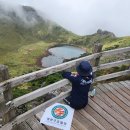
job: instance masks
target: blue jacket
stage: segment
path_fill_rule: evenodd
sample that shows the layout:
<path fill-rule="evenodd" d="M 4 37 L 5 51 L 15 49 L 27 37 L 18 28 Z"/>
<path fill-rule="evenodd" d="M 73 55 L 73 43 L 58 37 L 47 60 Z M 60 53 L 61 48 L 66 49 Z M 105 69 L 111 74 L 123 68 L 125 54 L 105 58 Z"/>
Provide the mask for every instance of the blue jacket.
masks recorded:
<path fill-rule="evenodd" d="M 93 74 L 91 73 L 92 74 L 87 77 L 83 77 L 79 75 L 74 75 L 70 72 L 64 72 L 62 75 L 63 77 L 69 80 L 72 84 L 72 89 L 70 97 L 71 97 L 70 106 L 72 106 L 74 108 L 78 108 L 82 107 L 81 108 L 86 106 L 88 103 L 88 94 L 90 87 L 90 86 L 92 83 L 93 78 Z"/>

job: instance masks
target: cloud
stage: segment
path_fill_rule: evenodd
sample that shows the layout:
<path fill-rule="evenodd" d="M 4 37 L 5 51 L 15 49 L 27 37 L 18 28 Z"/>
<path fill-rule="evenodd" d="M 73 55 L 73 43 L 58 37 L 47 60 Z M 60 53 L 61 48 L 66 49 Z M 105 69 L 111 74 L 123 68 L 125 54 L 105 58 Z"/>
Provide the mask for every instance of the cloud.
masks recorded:
<path fill-rule="evenodd" d="M 32 15 L 31 17 L 31 13 L 30 11 L 30 16 L 24 9 L 23 11 L 23 7 L 18 3 L 14 1 L 13 2 L 0 0 L 0 18 L 4 19 L 3 18 L 5 19 L 3 20 L 8 20 L 13 22 L 16 21 L 14 22 L 20 25 L 23 25 L 25 27 L 31 27 L 37 23 L 37 19 Z"/>
<path fill-rule="evenodd" d="M 117 0 L 111 0 L 107 1 L 103 0 L 13 0 L 13 2 L 8 0 L 0 0 L 0 2 L 2 1 L 6 1 L 7 3 L 11 3 L 11 5 L 22 4 L 35 7 L 37 9 L 41 11 L 48 16 L 48 18 L 54 21 L 62 26 L 67 29 L 70 30 L 75 33 L 81 35 L 86 35 L 94 33 L 100 28 L 101 29 L 110 31 L 114 33 L 118 36 L 121 36 L 130 35 L 130 7 L 130 0 L 123 0 L 125 1 Z"/>

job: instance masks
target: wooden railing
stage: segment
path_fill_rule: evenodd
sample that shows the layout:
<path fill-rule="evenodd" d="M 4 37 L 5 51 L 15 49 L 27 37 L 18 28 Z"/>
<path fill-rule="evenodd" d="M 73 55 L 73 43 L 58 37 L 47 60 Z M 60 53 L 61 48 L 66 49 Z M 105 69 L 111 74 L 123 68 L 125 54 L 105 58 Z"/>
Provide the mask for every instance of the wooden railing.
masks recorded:
<path fill-rule="evenodd" d="M 91 61 L 93 60 L 97 60 L 99 61 L 101 57 L 104 57 L 116 55 L 120 53 L 130 52 L 130 47 L 125 47 L 127 48 L 123 48 L 107 51 L 94 53 L 94 54 L 87 56 L 74 60 L 58 65 L 48 68 L 37 71 L 27 74 L 20 76 L 15 78 L 9 79 L 0 83 L 0 93 L 6 93 L 3 95 L 8 95 L 9 97 L 10 91 L 11 89 L 18 86 L 19 85 L 33 80 L 38 79 L 57 72 L 76 66 L 80 61 L 85 60 Z M 64 79 L 57 82 L 42 88 L 40 88 L 34 91 L 17 98 L 12 100 L 8 100 L 12 98 L 8 98 L 6 101 L 5 105 L 7 110 L 6 112 L 9 117 L 10 112 L 14 112 L 15 108 L 16 108 L 21 105 L 33 100 L 46 94 L 51 91 L 58 89 L 65 86 L 69 84 L 69 81 L 66 79 Z M 44 103 L 16 117 L 14 116 L 15 117 L 12 116 L 10 120 L 9 118 L 1 129 L 0 127 L 0 130 L 10 130 L 20 123 L 24 121 L 28 118 L 36 114 L 52 104 L 61 100 L 68 96 L 71 90 L 69 90 L 65 92 L 52 99 L 51 99 Z M 94 72 L 104 69 L 127 64 L 130 65 L 130 59 L 124 59 L 126 60 L 119 61 L 103 64 L 98 64 L 98 66 L 94 66 L 93 69 Z M 130 74 L 130 69 L 129 69 L 127 70 L 126 70 L 97 77 L 93 80 L 96 82 L 105 80 L 121 76 Z"/>

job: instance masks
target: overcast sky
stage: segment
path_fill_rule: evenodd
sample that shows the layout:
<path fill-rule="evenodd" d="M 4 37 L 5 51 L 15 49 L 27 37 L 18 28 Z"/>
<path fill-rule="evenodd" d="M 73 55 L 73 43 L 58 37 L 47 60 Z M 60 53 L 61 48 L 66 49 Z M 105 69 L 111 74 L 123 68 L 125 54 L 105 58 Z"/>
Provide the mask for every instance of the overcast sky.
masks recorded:
<path fill-rule="evenodd" d="M 81 35 L 86 35 L 94 33 L 100 28 L 101 29 L 110 31 L 114 33 L 118 36 L 130 36 L 130 0 L 0 0 L 0 2 L 3 1 L 7 3 L 9 3 L 9 5 L 20 4 L 31 6 L 35 7 L 36 8 L 46 14 L 49 18 L 62 26 L 67 29 L 70 30 L 75 33 Z"/>

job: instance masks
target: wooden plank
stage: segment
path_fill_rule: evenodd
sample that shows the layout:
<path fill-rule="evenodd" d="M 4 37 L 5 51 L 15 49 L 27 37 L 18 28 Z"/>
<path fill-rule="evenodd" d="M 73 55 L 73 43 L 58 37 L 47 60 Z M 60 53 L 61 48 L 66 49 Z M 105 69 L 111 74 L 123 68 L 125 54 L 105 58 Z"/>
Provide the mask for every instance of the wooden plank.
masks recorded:
<path fill-rule="evenodd" d="M 22 122 L 22 123 L 18 125 L 17 130 L 32 130 L 34 129 L 31 129 L 27 123 L 26 122 Z"/>
<path fill-rule="evenodd" d="M 126 64 L 130 64 L 130 59 L 127 59 L 119 61 L 103 64 L 97 66 L 99 67 L 93 67 L 93 71 L 95 72 L 95 71 L 109 68 L 122 65 Z"/>
<path fill-rule="evenodd" d="M 62 100 L 68 96 L 69 96 L 69 94 L 71 90 L 67 90 L 69 91 L 65 92 L 54 98 L 49 100 L 49 101 L 46 102 L 30 110 L 21 115 L 17 116 L 14 120 L 10 122 L 3 127 L 1 127 L 5 129 L 4 130 L 8 129 L 7 128 L 12 128 L 12 123 L 13 125 L 18 124 L 24 121 L 37 113 L 43 110 L 48 107 L 54 103 L 58 102 Z M 10 130 L 12 129 L 9 129 Z"/>
<path fill-rule="evenodd" d="M 35 117 L 39 122 L 40 124 L 40 119 L 41 119 L 44 112 L 45 111 L 42 111 L 38 113 L 35 115 Z M 43 125 L 47 130 L 59 130 L 59 129 L 51 126 Z"/>
<path fill-rule="evenodd" d="M 102 81 L 108 79 L 110 79 L 122 76 L 127 75 L 130 73 L 130 70 L 124 70 L 126 71 L 122 71 L 110 74 L 106 75 L 100 76 L 94 79 L 96 80 L 93 80 L 97 82 L 98 81 Z"/>
<path fill-rule="evenodd" d="M 125 104 L 124 105 L 124 101 L 123 103 L 120 99 L 119 101 L 119 97 L 118 99 L 113 93 L 110 92 L 112 91 L 110 91 L 104 87 L 105 85 L 106 84 L 102 84 L 102 86 L 99 85 L 98 87 L 111 99 L 123 109 L 130 114 L 130 110 L 128 106 Z"/>
<path fill-rule="evenodd" d="M 5 103 L 4 99 L 3 94 L 0 94 L 0 117 L 1 119 L 5 111 Z"/>
<path fill-rule="evenodd" d="M 41 88 L 29 93 L 30 94 L 26 94 L 11 101 L 10 104 L 11 107 L 17 107 L 28 102 L 37 98 L 47 93 L 60 88 L 68 84 L 69 83 L 71 83 L 67 80 L 66 79 L 62 80 L 52 84 L 45 87 Z"/>
<path fill-rule="evenodd" d="M 92 101 L 93 101 L 97 104 L 103 109 L 110 115 L 112 115 L 110 116 L 116 119 L 114 120 L 118 120 L 116 121 L 120 122 L 121 125 L 122 123 L 122 128 L 124 126 L 123 130 L 124 129 L 127 129 L 125 128 L 129 129 L 130 127 L 130 123 L 124 118 L 115 111 L 112 109 L 106 104 L 97 97 L 95 98 L 93 98 Z"/>
<path fill-rule="evenodd" d="M 118 82 L 115 82 L 115 83 L 119 88 L 120 86 L 121 91 L 122 90 L 130 96 L 130 90 L 128 89 Z"/>
<path fill-rule="evenodd" d="M 102 69 L 104 69 L 109 68 L 122 65 L 126 64 L 130 64 L 130 59 L 126 59 L 124 60 L 118 61 L 105 64 L 102 64 L 98 66 Z"/>
<path fill-rule="evenodd" d="M 49 130 L 60 130 L 62 129 L 56 128 L 52 126 L 45 125 L 46 129 Z M 73 126 L 71 126 L 71 130 L 80 130 L 78 129 Z"/>
<path fill-rule="evenodd" d="M 16 117 L 16 112 L 14 108 L 11 109 L 11 110 L 7 107 L 9 106 L 4 105 L 9 101 L 12 100 L 13 96 L 12 91 L 10 84 L 8 84 L 7 87 L 9 89 L 5 89 L 5 92 L 4 90 L 2 97 L 3 95 L 4 100 L 3 98 L 4 101 L 0 103 L 1 104 L 0 109 L 3 109 L 0 113 L 2 119 L 2 123 L 3 125 L 7 123 L 12 120 L 12 119 Z M 2 82 L 4 80 L 10 79 L 9 78 L 9 74 L 8 67 L 4 65 L 0 65 L 0 74 Z"/>
<path fill-rule="evenodd" d="M 96 53 L 85 57 L 83 57 L 78 59 L 63 63 L 63 64 L 58 65 L 44 69 L 30 73 L 17 77 L 7 80 L 4 82 L 0 83 L 0 92 L 4 91 L 8 84 L 9 85 L 12 87 L 14 87 L 20 85 L 20 84 L 28 82 L 33 80 L 38 79 L 51 74 L 64 70 L 68 68 L 70 68 L 74 66 L 80 62 L 80 61 L 85 60 L 90 60 L 94 58 L 96 58 L 101 54 Z"/>
<path fill-rule="evenodd" d="M 47 130 L 60 130 L 60 129 L 50 126 L 46 126 L 48 125 L 45 126 Z"/>
<path fill-rule="evenodd" d="M 126 128 L 122 125 L 115 119 L 111 116 L 99 106 L 94 102 L 90 99 L 89 101 L 89 105 L 96 111 L 104 118 L 117 129 L 120 130 L 121 129 L 122 130 L 126 130 Z"/>
<path fill-rule="evenodd" d="M 13 127 L 12 123 L 9 123 L 5 125 L 0 128 L 0 130 L 12 130 Z"/>
<path fill-rule="evenodd" d="M 127 82 L 121 81 L 122 82 L 118 82 L 120 83 L 125 87 L 130 90 L 130 85 L 128 84 L 128 80 Z"/>
<path fill-rule="evenodd" d="M 40 124 L 40 123 L 34 116 L 26 120 L 27 124 L 29 125 L 32 130 L 46 130 L 46 128 Z"/>
<path fill-rule="evenodd" d="M 35 115 L 36 118 L 39 122 L 41 118 L 44 112 L 45 111 L 41 111 Z"/>
<path fill-rule="evenodd" d="M 77 111 L 75 111 L 74 118 L 75 118 L 85 127 L 89 130 L 100 130 L 98 127 L 86 118 Z"/>
<path fill-rule="evenodd" d="M 122 101 L 128 106 L 130 107 L 130 103 L 129 100 L 128 100 L 125 98 L 119 93 L 114 89 L 113 88 L 110 84 L 105 84 L 104 86 L 109 90 L 117 97 Z"/>
<path fill-rule="evenodd" d="M 130 83 L 130 80 L 127 80 L 124 82 L 129 83 Z"/>
<path fill-rule="evenodd" d="M 94 53 L 98 53 L 102 52 L 102 48 L 103 44 L 102 46 L 99 42 L 99 44 L 94 44 L 94 46 L 92 50 L 93 55 Z M 98 66 L 99 65 L 101 54 L 100 56 L 91 60 L 92 67 L 93 66 Z"/>
<path fill-rule="evenodd" d="M 122 95 L 124 97 L 130 101 L 130 96 L 120 89 L 120 87 L 119 87 L 114 83 L 109 83 L 109 85 L 116 89 L 116 91 Z"/>
<path fill-rule="evenodd" d="M 75 129 L 80 130 L 90 130 L 88 128 L 83 125 L 80 121 L 75 118 L 73 118 L 72 124 Z"/>
<path fill-rule="evenodd" d="M 107 130 L 99 123 L 97 122 L 99 121 L 97 121 L 89 114 L 83 109 L 79 111 L 83 116 L 89 120 L 94 124 L 101 130 Z"/>
<path fill-rule="evenodd" d="M 96 120 L 107 130 L 116 130 L 111 124 L 98 113 L 91 107 L 89 106 L 91 105 L 86 105 L 88 106 L 83 109 L 88 113 Z"/>
<path fill-rule="evenodd" d="M 98 44 L 95 44 L 92 50 L 92 53 L 101 53 L 102 51 L 103 44 L 102 46 L 99 42 Z M 91 66 L 98 66 L 100 61 L 100 59 L 102 55 L 98 56 L 100 57 L 94 58 L 89 62 L 93 65 Z M 98 77 L 97 76 L 95 70 L 93 73 L 94 78 Z"/>
<path fill-rule="evenodd" d="M 126 119 L 128 119 L 126 120 L 130 122 L 130 114 L 129 114 L 118 105 L 110 98 L 104 93 L 103 92 L 101 89 L 97 88 L 96 89 L 97 94 L 96 97 L 97 97 L 105 103 L 110 107 L 117 112 L 123 117 Z"/>
<path fill-rule="evenodd" d="M 102 57 L 104 57 L 118 54 L 126 52 L 129 52 L 130 51 L 130 47 L 126 47 L 124 48 L 120 48 L 112 50 L 102 52 Z"/>
<path fill-rule="evenodd" d="M 51 126 L 50 126 L 45 125 L 46 129 L 49 130 L 62 130 Z M 78 130 L 80 129 L 76 129 L 76 128 L 72 126 L 71 129 L 72 130 Z M 33 128 L 33 130 L 34 130 L 34 129 Z"/>
<path fill-rule="evenodd" d="M 124 81 L 128 86 L 130 89 L 130 80 L 125 80 L 127 81 Z"/>
<path fill-rule="evenodd" d="M 8 67 L 4 65 L 0 64 L 0 82 L 4 81 L 10 78 L 9 77 Z"/>
<path fill-rule="evenodd" d="M 77 130 L 77 129 L 73 127 L 72 126 L 70 130 Z"/>

